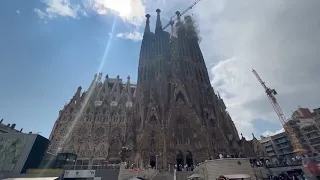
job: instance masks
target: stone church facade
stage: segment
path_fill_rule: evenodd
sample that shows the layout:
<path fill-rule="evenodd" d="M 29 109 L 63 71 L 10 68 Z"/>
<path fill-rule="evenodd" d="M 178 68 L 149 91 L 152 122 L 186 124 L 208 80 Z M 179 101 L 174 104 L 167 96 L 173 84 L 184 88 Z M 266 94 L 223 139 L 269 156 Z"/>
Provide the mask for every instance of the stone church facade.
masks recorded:
<path fill-rule="evenodd" d="M 90 163 L 120 158 L 120 151 L 125 147 L 130 150 L 128 159 L 140 165 L 150 165 L 165 169 L 170 164 L 186 164 L 190 165 L 198 163 L 210 158 L 216 158 L 220 153 L 235 154 L 241 153 L 248 156 L 261 156 L 265 155 L 254 141 L 246 141 L 244 138 L 240 139 L 235 125 L 227 111 L 224 102 L 211 86 L 207 69 L 198 42 L 198 37 L 191 18 L 187 16 L 182 22 L 177 11 L 178 21 L 171 24 L 172 32 L 171 34 L 163 30 L 160 18 L 160 11 L 158 8 L 155 32 L 150 31 L 150 15 L 146 14 L 146 23 L 140 52 L 137 84 L 132 84 L 129 76 L 125 82 L 119 76 L 115 78 L 102 77 L 102 73 L 96 74 L 88 90 L 83 93 L 80 86 L 70 101 L 59 113 L 59 116 L 55 124 L 50 137 L 51 142 L 48 151 L 52 153 L 63 152 L 77 153 L 79 160 L 84 160 Z"/>

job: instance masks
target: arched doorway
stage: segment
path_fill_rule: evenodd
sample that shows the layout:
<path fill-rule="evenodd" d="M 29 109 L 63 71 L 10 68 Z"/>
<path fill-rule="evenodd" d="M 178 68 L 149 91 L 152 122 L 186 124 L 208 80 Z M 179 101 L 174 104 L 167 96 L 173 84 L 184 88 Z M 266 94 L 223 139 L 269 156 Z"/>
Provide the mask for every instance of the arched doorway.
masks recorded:
<path fill-rule="evenodd" d="M 186 157 L 186 164 L 188 168 L 188 170 L 191 170 L 193 166 L 193 157 L 192 153 L 188 151 Z"/>
<path fill-rule="evenodd" d="M 150 164 L 151 168 L 156 168 L 156 156 L 155 155 L 151 155 L 150 158 Z"/>
<path fill-rule="evenodd" d="M 183 155 L 181 151 L 180 150 L 176 156 L 176 160 L 177 164 L 176 163 L 177 167 L 177 170 L 180 171 L 181 171 L 183 166 L 184 166 L 184 159 Z"/>

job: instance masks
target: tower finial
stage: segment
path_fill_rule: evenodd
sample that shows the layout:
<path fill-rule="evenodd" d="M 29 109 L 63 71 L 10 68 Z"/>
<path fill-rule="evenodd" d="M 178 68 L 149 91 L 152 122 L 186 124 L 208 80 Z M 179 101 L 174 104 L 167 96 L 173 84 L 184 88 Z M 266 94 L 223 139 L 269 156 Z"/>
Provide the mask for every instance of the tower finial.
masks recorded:
<path fill-rule="evenodd" d="M 179 11 L 175 11 L 177 12 L 175 13 L 177 16 L 178 23 L 180 20 L 181 22 L 181 15 Z"/>
<path fill-rule="evenodd" d="M 157 14 L 156 28 L 156 32 L 160 30 L 162 31 L 162 26 L 160 18 L 160 14 L 161 10 L 159 9 L 156 10 Z"/>
<path fill-rule="evenodd" d="M 150 32 L 150 16 L 151 18 L 150 14 L 146 14 L 145 17 L 146 17 L 146 21 L 145 32 Z"/>

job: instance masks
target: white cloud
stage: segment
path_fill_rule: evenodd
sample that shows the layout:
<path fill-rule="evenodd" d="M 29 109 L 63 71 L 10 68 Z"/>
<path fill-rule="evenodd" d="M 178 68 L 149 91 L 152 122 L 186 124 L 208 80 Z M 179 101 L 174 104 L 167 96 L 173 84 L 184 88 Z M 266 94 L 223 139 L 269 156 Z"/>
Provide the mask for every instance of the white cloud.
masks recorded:
<path fill-rule="evenodd" d="M 42 18 L 47 17 L 51 19 L 61 16 L 75 18 L 78 16 L 78 12 L 80 11 L 80 5 L 78 4 L 72 4 L 71 5 L 70 0 L 43 0 L 42 2 L 46 4 L 47 6 L 47 7 L 44 12 L 36 8 L 35 11 L 40 18 Z"/>
<path fill-rule="evenodd" d="M 284 132 L 284 129 L 283 128 L 279 130 L 274 132 L 270 131 L 266 131 L 262 133 L 262 136 L 267 137 L 267 136 L 271 136 Z"/>
<path fill-rule="evenodd" d="M 92 6 L 95 11 L 99 14 L 107 14 L 110 10 L 115 12 L 126 21 L 132 24 L 137 26 L 141 25 L 144 21 L 145 9 L 147 8 L 143 5 L 141 0 L 92 0 Z"/>
<path fill-rule="evenodd" d="M 279 123 L 276 115 L 261 86 L 251 72 L 251 68 L 256 69 L 262 78 L 267 84 L 278 91 L 278 99 L 286 115 L 290 115 L 290 110 L 295 110 L 298 105 L 312 108 L 316 108 L 320 100 L 318 93 L 320 86 L 318 78 L 320 74 L 316 67 L 320 65 L 319 56 L 320 37 L 318 34 L 320 27 L 318 22 L 320 3 L 315 0 L 310 1 L 286 0 L 279 1 L 275 0 L 259 2 L 252 0 L 247 0 L 246 3 L 235 1 L 221 0 L 217 1 L 201 1 L 193 10 L 197 17 L 200 30 L 200 34 L 203 38 L 201 45 L 207 64 L 215 64 L 211 69 L 213 88 L 221 92 L 229 111 L 239 130 L 248 136 L 253 132 L 263 133 L 257 127 L 253 127 L 252 121 L 256 119 L 263 119 Z M 221 5 L 215 10 L 209 10 L 216 2 Z"/>
<path fill-rule="evenodd" d="M 42 1 L 47 5 L 45 12 L 37 9 L 37 13 L 42 18 L 46 16 L 50 18 L 55 18 L 61 16 L 75 18 L 79 16 L 87 16 L 87 10 L 93 10 L 97 13 L 102 15 L 107 14 L 112 11 L 116 13 L 125 21 L 136 26 L 140 26 L 144 21 L 145 9 L 146 9 L 141 0 L 116 0 L 118 1 L 110 0 L 84 0 L 75 4 L 71 4 L 69 0 L 46 0 Z"/>
<path fill-rule="evenodd" d="M 134 32 L 118 33 L 116 36 L 116 37 L 126 39 L 135 40 L 133 41 L 138 41 L 142 40 L 143 36 L 143 34 L 139 32 L 136 31 Z"/>
<path fill-rule="evenodd" d="M 46 14 L 39 9 L 35 8 L 34 10 L 36 14 L 37 14 L 40 19 L 42 19 L 46 17 Z"/>
<path fill-rule="evenodd" d="M 20 11 L 18 10 L 15 12 L 20 15 Z"/>

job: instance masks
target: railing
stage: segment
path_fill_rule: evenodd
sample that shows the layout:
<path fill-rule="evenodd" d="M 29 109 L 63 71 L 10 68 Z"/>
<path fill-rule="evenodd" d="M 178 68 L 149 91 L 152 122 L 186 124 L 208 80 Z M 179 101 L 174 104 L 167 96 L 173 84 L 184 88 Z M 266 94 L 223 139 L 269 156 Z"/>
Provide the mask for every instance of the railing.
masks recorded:
<path fill-rule="evenodd" d="M 90 165 L 92 166 L 86 165 L 81 166 L 73 165 L 66 165 L 62 168 L 65 170 L 86 170 L 91 169 L 89 170 L 94 169 L 92 170 L 101 169 L 120 169 L 120 166 L 118 165 L 112 165 L 108 166 L 100 165 Z"/>
<path fill-rule="evenodd" d="M 312 157 L 305 157 L 299 160 L 294 160 L 296 161 L 291 160 L 281 161 L 274 163 L 264 163 L 259 165 L 252 163 L 252 167 L 265 167 L 270 168 L 285 167 L 296 166 L 300 166 L 307 163 L 311 162 L 316 163 L 320 163 L 320 156 L 316 156 Z"/>

